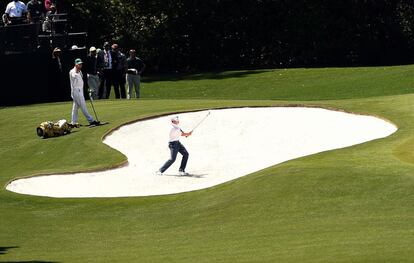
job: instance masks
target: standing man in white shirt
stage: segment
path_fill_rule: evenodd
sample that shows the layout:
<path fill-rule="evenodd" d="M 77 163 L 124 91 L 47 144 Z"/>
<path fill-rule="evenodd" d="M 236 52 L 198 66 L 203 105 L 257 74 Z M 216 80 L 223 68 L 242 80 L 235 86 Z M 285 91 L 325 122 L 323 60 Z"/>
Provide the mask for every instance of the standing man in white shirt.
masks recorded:
<path fill-rule="evenodd" d="M 179 140 L 181 136 L 187 137 L 191 135 L 192 131 L 188 133 L 183 132 L 179 125 L 179 120 L 178 116 L 174 116 L 176 117 L 171 118 L 172 127 L 169 134 L 169 139 L 170 159 L 155 173 L 158 175 L 162 175 L 175 161 L 178 153 L 182 154 L 182 159 L 181 164 L 179 170 L 179 175 L 184 176 L 190 175 L 184 171 L 185 170 L 187 163 L 189 155 L 185 147 L 181 144 Z"/>
<path fill-rule="evenodd" d="M 6 15 L 5 19 L 6 24 L 18 24 L 23 23 L 27 13 L 27 7 L 23 2 L 16 0 L 9 2 L 6 7 L 5 14 Z"/>
<path fill-rule="evenodd" d="M 83 76 L 81 71 L 83 62 L 79 57 L 75 61 L 75 65 L 73 69 L 70 70 L 69 75 L 70 82 L 71 88 L 71 96 L 73 99 L 72 115 L 71 117 L 72 119 L 71 124 L 75 124 L 78 123 L 78 109 L 80 108 L 82 112 L 88 121 L 90 125 L 97 125 L 100 123 L 95 120 L 89 113 L 87 109 L 83 91 L 84 82 L 83 80 Z"/>

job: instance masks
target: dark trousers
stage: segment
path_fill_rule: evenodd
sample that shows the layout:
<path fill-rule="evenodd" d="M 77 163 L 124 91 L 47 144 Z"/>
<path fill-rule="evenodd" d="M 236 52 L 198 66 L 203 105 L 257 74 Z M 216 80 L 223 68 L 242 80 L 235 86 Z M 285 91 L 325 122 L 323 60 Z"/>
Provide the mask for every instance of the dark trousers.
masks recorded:
<path fill-rule="evenodd" d="M 113 80 L 114 85 L 114 89 L 116 98 L 126 98 L 125 85 L 125 81 L 124 70 L 115 70 L 114 77 L 114 82 Z"/>
<path fill-rule="evenodd" d="M 104 69 L 103 72 L 103 76 L 99 89 L 99 93 L 98 95 L 100 99 L 108 99 L 110 95 L 111 88 L 114 80 L 114 70 L 112 69 Z M 105 85 L 105 90 L 104 88 Z"/>
<path fill-rule="evenodd" d="M 164 172 L 175 162 L 178 152 L 183 155 L 179 171 L 185 171 L 189 155 L 189 154 L 183 145 L 178 141 L 174 141 L 169 143 L 170 155 L 170 159 L 166 161 L 166 163 L 160 168 L 160 172 L 162 173 Z"/>

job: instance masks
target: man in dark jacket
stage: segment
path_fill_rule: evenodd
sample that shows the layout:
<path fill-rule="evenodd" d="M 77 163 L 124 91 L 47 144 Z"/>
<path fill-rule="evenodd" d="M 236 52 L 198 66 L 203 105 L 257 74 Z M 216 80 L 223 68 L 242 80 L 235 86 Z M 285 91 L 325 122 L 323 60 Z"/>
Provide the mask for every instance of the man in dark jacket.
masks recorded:
<path fill-rule="evenodd" d="M 112 46 L 112 50 L 115 55 L 117 59 L 117 65 L 114 69 L 114 89 L 116 98 L 126 98 L 125 87 L 126 62 L 126 58 L 125 54 L 123 54 L 118 46 L 118 44 L 113 44 Z"/>
<path fill-rule="evenodd" d="M 99 65 L 103 64 L 100 61 L 101 57 L 98 57 L 96 48 L 93 45 L 89 50 L 89 54 L 88 54 L 85 62 L 85 66 L 87 75 L 87 79 L 89 90 L 88 90 L 94 100 L 98 98 L 100 82 L 100 79 L 99 75 L 101 68 L 100 70 Z"/>
<path fill-rule="evenodd" d="M 107 98 L 109 98 L 114 79 L 115 71 L 118 65 L 118 58 L 116 54 L 111 50 L 111 47 L 109 42 L 105 42 L 103 46 L 103 50 L 100 51 L 98 55 L 99 59 L 103 62 L 103 75 L 101 84 L 99 90 L 99 98 L 109 99 Z"/>

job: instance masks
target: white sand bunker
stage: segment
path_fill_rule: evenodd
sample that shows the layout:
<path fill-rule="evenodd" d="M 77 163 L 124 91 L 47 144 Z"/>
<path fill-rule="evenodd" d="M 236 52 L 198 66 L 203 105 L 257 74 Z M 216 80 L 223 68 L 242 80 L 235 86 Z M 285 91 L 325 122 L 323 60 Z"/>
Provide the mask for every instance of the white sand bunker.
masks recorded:
<path fill-rule="evenodd" d="M 105 138 L 104 142 L 127 156 L 128 166 L 101 172 L 42 176 L 12 181 L 6 188 L 11 191 L 25 194 L 54 197 L 114 197 L 158 195 L 178 193 L 206 188 L 220 184 L 288 160 L 328 150 L 345 147 L 388 136 L 398 129 L 390 123 L 375 117 L 358 115 L 316 108 L 282 107 L 266 108 L 243 108 L 212 110 L 210 115 L 194 132 L 189 138 L 182 137 L 181 141 L 190 153 L 187 169 L 191 176 L 178 176 L 178 167 L 182 157 L 179 153 L 175 163 L 161 177 L 154 174 L 169 157 L 168 138 L 170 127 L 170 116 L 147 120 L 123 126 Z M 182 130 L 189 131 L 206 115 L 207 111 L 179 114 Z"/>

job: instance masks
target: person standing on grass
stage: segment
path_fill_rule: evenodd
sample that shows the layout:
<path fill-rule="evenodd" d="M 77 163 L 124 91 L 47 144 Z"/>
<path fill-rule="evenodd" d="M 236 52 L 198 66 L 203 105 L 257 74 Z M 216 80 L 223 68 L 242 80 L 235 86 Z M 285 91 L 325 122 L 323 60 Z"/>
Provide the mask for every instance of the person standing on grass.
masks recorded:
<path fill-rule="evenodd" d="M 136 56 L 136 52 L 133 48 L 129 52 L 129 57 L 126 62 L 127 66 L 126 78 L 127 86 L 127 99 L 131 99 L 132 97 L 132 93 L 133 87 L 135 90 L 135 95 L 137 99 L 140 98 L 140 76 L 144 70 L 145 69 L 145 65 L 142 61 L 142 60 L 137 57 Z"/>
<path fill-rule="evenodd" d="M 89 54 L 87 55 L 86 62 L 86 68 L 88 85 L 89 89 L 88 91 L 91 95 L 93 99 L 98 99 L 99 90 L 100 82 L 99 72 L 98 65 L 100 64 L 99 59 L 100 57 L 97 56 L 97 51 L 96 49 L 93 45 L 89 50 Z"/>
<path fill-rule="evenodd" d="M 71 124 L 75 125 L 78 121 L 78 109 L 80 108 L 82 112 L 88 121 L 90 125 L 98 125 L 99 121 L 94 120 L 94 119 L 89 113 L 87 109 L 83 91 L 84 82 L 83 81 L 83 76 L 81 71 L 83 62 L 79 57 L 75 61 L 75 65 L 73 69 L 70 70 L 69 74 L 71 89 L 71 96 L 73 99 L 72 116 L 71 114 L 72 121 L 71 119 Z"/>
<path fill-rule="evenodd" d="M 189 155 L 185 147 L 181 144 L 179 140 L 181 136 L 187 137 L 191 135 L 192 131 L 188 133 L 183 132 L 179 125 L 179 120 L 178 116 L 174 116 L 176 117 L 171 118 L 172 127 L 169 134 L 169 144 L 168 146 L 170 150 L 170 159 L 166 161 L 166 163 L 155 173 L 158 175 L 162 175 L 175 161 L 178 153 L 182 154 L 182 159 L 181 164 L 179 170 L 179 175 L 184 176 L 190 175 L 184 171 L 185 170 L 187 163 Z"/>
<path fill-rule="evenodd" d="M 118 59 L 116 54 L 111 50 L 111 46 L 109 42 L 105 42 L 103 46 L 103 48 L 98 54 L 98 56 L 103 63 L 102 64 L 102 71 L 103 75 L 99 89 L 99 98 L 102 99 L 108 99 L 110 95 L 111 89 L 114 82 L 114 71 L 118 64 Z"/>
<path fill-rule="evenodd" d="M 116 43 L 111 46 L 112 47 L 112 51 L 116 58 L 117 63 L 115 67 L 114 68 L 114 76 L 113 83 L 115 95 L 117 99 L 122 98 L 126 98 L 125 88 L 125 84 L 126 62 L 126 58 L 125 54 L 121 52 L 121 50 L 118 45 Z"/>

